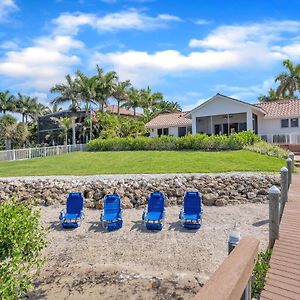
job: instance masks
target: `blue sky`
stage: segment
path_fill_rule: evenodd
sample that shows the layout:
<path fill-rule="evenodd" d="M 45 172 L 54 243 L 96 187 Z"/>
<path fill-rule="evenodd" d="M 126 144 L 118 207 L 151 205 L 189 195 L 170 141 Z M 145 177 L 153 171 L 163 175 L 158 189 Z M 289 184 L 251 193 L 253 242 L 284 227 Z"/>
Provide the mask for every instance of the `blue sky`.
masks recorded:
<path fill-rule="evenodd" d="M 143 88 L 149 84 L 153 91 L 161 91 L 167 100 L 177 100 L 184 109 L 190 109 L 218 92 L 254 103 L 258 96 L 265 93 L 273 84 L 273 77 L 282 71 L 282 60 L 289 58 L 296 62 L 300 61 L 300 21 L 299 16 L 300 2 L 296 0 L 251 1 L 217 0 L 89 0 L 0 0 L 0 90 L 9 89 L 12 93 L 19 92 L 35 96 L 46 103 L 54 96 L 49 93 L 49 88 L 54 84 L 62 81 L 67 73 L 73 74 L 78 68 L 89 75 L 94 74 L 96 63 L 106 71 L 113 70 L 118 72 L 122 80 L 130 79 L 136 87 Z"/>

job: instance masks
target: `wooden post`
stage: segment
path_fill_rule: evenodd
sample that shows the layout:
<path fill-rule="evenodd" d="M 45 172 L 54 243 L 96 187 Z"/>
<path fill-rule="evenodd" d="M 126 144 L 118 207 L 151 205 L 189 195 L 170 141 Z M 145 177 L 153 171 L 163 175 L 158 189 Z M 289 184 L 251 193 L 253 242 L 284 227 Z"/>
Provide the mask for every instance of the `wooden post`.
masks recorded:
<path fill-rule="evenodd" d="M 287 165 L 288 173 L 288 188 L 292 182 L 292 160 L 289 156 L 286 161 Z"/>
<path fill-rule="evenodd" d="M 290 152 L 288 156 L 290 159 L 291 157 L 292 163 L 292 173 L 294 170 L 295 157 L 294 159 L 295 156 L 293 152 Z"/>
<path fill-rule="evenodd" d="M 259 240 L 252 237 L 244 237 L 230 254 L 226 258 L 222 264 L 195 296 L 193 300 L 240 300 L 244 290 L 248 283 L 250 277 L 251 277 L 257 256 L 258 252 Z"/>
<path fill-rule="evenodd" d="M 276 186 L 272 186 L 269 190 L 269 196 L 268 194 L 269 202 L 269 248 L 272 249 L 274 245 L 275 241 L 275 240 L 279 238 L 279 205 L 280 191 Z"/>
<path fill-rule="evenodd" d="M 285 205 L 288 200 L 288 170 L 286 167 L 282 167 L 280 171 L 281 179 L 281 187 L 280 212 L 280 221 L 281 219 Z"/>

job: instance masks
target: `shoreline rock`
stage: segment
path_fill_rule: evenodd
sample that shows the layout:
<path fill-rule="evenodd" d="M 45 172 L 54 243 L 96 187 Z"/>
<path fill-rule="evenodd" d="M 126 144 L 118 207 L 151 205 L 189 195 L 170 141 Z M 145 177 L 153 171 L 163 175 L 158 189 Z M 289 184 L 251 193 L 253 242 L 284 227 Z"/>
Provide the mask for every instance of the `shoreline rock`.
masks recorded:
<path fill-rule="evenodd" d="M 72 191 L 82 192 L 85 198 L 85 206 L 99 209 L 103 208 L 103 198 L 105 194 L 112 193 L 119 193 L 122 197 L 122 203 L 124 208 L 142 207 L 146 205 L 148 194 L 155 190 L 159 190 L 163 192 L 167 199 L 167 205 L 181 205 L 185 190 L 197 190 L 202 194 L 203 200 L 203 204 L 209 206 L 213 205 L 217 206 L 232 205 L 246 203 L 261 203 L 267 201 L 268 189 L 273 185 L 279 186 L 279 175 L 275 175 L 256 173 L 229 173 L 223 174 L 219 174 L 177 174 L 123 175 L 75 176 L 64 176 L 9 178 L 0 178 L 0 201 L 4 201 L 14 197 L 18 198 L 21 202 L 31 199 L 36 199 L 40 205 L 46 206 L 65 203 L 67 194 Z"/>

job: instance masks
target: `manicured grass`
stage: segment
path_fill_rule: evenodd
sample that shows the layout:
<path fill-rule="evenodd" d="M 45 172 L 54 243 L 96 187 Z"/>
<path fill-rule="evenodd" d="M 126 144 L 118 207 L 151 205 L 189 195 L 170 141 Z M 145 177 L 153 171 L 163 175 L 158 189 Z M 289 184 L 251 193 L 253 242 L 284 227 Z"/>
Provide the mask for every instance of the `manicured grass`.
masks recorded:
<path fill-rule="evenodd" d="M 79 152 L 44 158 L 38 158 L 30 160 L 3 162 L 0 163 L 0 177 L 15 176 L 46 175 L 83 175 L 106 174 L 115 174 L 156 173 L 196 173 L 242 171 L 257 171 L 278 172 L 285 163 L 283 159 L 268 156 L 248 151 L 239 151 L 209 152 L 169 151 L 156 151 L 112 152 Z"/>

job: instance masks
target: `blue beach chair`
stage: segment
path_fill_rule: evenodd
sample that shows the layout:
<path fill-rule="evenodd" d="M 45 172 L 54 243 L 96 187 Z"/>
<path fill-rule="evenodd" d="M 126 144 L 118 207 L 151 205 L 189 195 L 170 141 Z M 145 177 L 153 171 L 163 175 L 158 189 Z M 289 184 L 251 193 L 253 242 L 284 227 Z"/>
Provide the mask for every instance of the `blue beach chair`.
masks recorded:
<path fill-rule="evenodd" d="M 106 195 L 104 198 L 104 208 L 101 212 L 100 219 L 101 222 L 103 227 L 110 231 L 116 230 L 122 228 L 123 221 L 122 220 L 122 216 L 121 199 L 120 195 L 116 194 L 109 194 L 111 195 Z"/>
<path fill-rule="evenodd" d="M 142 216 L 142 219 L 147 229 L 152 230 L 162 230 L 165 217 L 165 209 L 164 207 L 165 197 L 163 193 L 156 191 L 158 192 L 152 192 L 148 197 L 148 205 L 146 206 Z"/>
<path fill-rule="evenodd" d="M 68 195 L 66 206 L 67 206 L 66 209 L 62 210 L 59 217 L 60 220 L 63 228 L 75 228 L 79 227 L 84 216 L 83 208 L 84 200 L 82 194 L 78 192 L 73 192 Z"/>
<path fill-rule="evenodd" d="M 202 200 L 201 196 L 199 192 L 186 192 L 184 196 L 184 200 L 183 201 L 184 203 L 179 215 L 179 218 L 183 227 L 189 229 L 198 229 L 201 227 L 202 223 L 202 212 L 203 214 L 202 205 Z"/>

